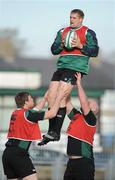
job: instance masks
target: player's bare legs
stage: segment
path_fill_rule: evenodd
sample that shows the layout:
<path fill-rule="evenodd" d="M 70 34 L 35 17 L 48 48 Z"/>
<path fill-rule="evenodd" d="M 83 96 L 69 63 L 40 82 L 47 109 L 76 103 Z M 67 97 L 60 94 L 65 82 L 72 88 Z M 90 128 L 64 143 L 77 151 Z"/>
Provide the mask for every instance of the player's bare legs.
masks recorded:
<path fill-rule="evenodd" d="M 64 119 L 66 114 L 66 101 L 67 97 L 63 97 L 65 98 L 62 98 L 61 102 L 60 107 L 56 116 L 56 117 L 49 121 L 49 127 L 48 134 L 49 134 L 55 138 L 52 140 L 59 140 L 60 138 L 60 134 L 61 128 L 63 124 Z M 63 88 L 68 90 L 69 88 L 68 94 L 70 94 L 73 87 L 74 86 L 70 84 L 72 83 L 63 82 L 65 81 L 60 81 L 57 92 L 57 97 L 58 95 L 59 94 L 63 92 Z M 52 97 L 53 96 L 49 97 L 52 98 Z M 51 94 L 52 96 L 52 93 Z"/>
<path fill-rule="evenodd" d="M 23 180 L 38 180 L 36 172 L 35 174 L 30 175 L 23 178 Z"/>
<path fill-rule="evenodd" d="M 61 128 L 63 124 L 64 119 L 66 114 L 66 101 L 67 97 L 64 97 L 62 101 L 61 102 L 59 110 L 55 118 L 49 120 L 49 127 L 48 132 L 47 134 L 43 136 L 43 140 L 39 143 L 38 144 L 38 145 L 42 145 L 46 144 L 50 141 L 56 141 L 60 139 L 60 134 Z M 69 85 L 71 84 L 63 81 L 58 82 L 60 83 L 56 82 L 58 83 L 53 82 L 50 84 L 49 93 L 49 107 L 51 107 L 53 105 L 56 98 L 56 94 L 58 97 L 58 93 L 61 93 L 63 89 L 63 88 L 68 90 L 68 94 L 70 94 L 73 87 L 73 85 Z M 55 88 L 55 92 L 54 90 Z"/>
<path fill-rule="evenodd" d="M 51 81 L 48 91 L 48 107 L 51 108 L 52 107 L 54 103 L 58 92 L 59 82 L 60 81 Z"/>

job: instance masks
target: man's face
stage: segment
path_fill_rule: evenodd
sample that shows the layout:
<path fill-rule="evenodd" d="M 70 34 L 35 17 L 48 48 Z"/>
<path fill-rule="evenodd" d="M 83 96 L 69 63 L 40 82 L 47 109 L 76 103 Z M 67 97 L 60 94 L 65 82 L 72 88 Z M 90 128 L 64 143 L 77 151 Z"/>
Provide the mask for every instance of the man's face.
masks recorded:
<path fill-rule="evenodd" d="M 82 24 L 83 18 L 80 17 L 78 13 L 71 13 L 70 16 L 70 26 L 74 28 L 74 27 L 78 27 Z"/>
<path fill-rule="evenodd" d="M 33 97 L 30 95 L 28 96 L 28 100 L 25 102 L 28 107 L 28 109 L 32 109 L 35 105 Z"/>

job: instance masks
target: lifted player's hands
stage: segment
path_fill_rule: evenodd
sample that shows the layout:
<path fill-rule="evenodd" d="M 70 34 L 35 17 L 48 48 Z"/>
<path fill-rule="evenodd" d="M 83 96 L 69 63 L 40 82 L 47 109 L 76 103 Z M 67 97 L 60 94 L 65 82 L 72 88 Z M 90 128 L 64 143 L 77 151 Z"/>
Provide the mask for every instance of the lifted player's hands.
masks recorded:
<path fill-rule="evenodd" d="M 83 45 L 81 44 L 79 36 L 78 36 L 74 38 L 73 39 L 71 45 L 72 43 L 72 47 L 73 47 L 81 49 L 83 48 Z"/>

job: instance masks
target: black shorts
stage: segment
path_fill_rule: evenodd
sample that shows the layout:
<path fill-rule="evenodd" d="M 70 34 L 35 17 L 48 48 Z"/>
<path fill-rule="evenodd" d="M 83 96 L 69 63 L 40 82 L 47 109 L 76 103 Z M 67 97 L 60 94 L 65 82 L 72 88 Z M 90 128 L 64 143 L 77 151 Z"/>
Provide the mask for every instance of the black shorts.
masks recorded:
<path fill-rule="evenodd" d="M 3 153 L 2 160 L 3 164 L 4 172 L 8 179 L 19 178 L 23 178 L 32 174 L 35 174 L 36 172 L 36 171 L 29 156 L 28 151 L 22 149 L 18 147 L 6 147 L 6 148 Z"/>
<path fill-rule="evenodd" d="M 71 179 L 78 180 L 94 180 L 95 167 L 94 166 L 94 160 L 92 159 L 84 158 L 80 158 L 78 159 L 69 159 L 69 161 L 68 161 L 64 176 L 64 180 L 73 180 Z"/>
<path fill-rule="evenodd" d="M 69 83 L 67 82 L 71 82 L 72 85 L 76 85 L 76 79 L 75 75 L 76 71 L 74 70 L 63 68 L 58 69 L 57 71 L 55 71 L 51 80 L 52 81 L 63 81 Z"/>

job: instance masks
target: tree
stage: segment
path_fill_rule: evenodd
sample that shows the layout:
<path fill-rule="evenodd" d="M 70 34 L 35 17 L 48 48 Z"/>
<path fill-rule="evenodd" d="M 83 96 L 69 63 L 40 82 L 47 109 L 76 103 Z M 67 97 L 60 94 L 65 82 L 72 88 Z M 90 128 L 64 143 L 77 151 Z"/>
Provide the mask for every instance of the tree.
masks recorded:
<path fill-rule="evenodd" d="M 24 40 L 20 38 L 19 39 L 19 34 L 18 30 L 14 29 L 7 28 L 9 29 L 0 29 L 0 57 L 8 61 L 14 61 L 16 57 L 17 57 L 21 56 L 23 49 L 24 51 L 25 45 L 25 40 Z"/>

